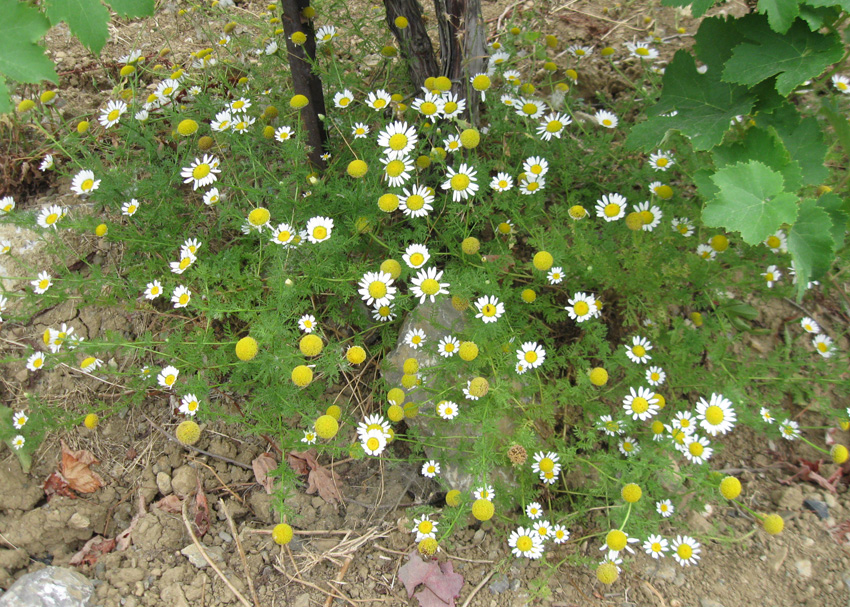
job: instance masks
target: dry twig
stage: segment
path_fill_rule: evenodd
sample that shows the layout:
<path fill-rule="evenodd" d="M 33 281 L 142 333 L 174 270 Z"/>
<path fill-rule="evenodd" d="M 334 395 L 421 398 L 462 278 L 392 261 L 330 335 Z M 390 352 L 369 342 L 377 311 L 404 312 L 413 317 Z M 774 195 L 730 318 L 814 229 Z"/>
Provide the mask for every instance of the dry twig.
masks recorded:
<path fill-rule="evenodd" d="M 250 572 L 245 553 L 234 522 L 229 512 L 223 499 L 219 497 L 219 502 L 229 524 L 230 529 L 238 550 L 245 572 L 246 579 L 255 607 L 260 607 L 260 603 L 258 599 Z"/>

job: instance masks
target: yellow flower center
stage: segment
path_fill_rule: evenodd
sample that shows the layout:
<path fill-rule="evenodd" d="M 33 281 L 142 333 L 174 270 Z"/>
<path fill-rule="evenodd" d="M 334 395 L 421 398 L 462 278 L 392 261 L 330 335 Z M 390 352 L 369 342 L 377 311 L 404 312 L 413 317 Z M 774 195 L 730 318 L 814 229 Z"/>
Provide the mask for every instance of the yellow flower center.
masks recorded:
<path fill-rule="evenodd" d="M 166 96 L 170 96 L 173 91 L 173 87 L 167 87 L 163 90 L 162 94 Z"/>
<path fill-rule="evenodd" d="M 522 107 L 522 112 L 528 115 L 532 115 L 537 112 L 538 106 L 537 108 L 536 104 L 530 103 L 525 103 Z"/>
<path fill-rule="evenodd" d="M 45 221 L 48 225 L 52 225 L 53 224 L 59 219 L 59 215 L 55 213 L 50 213 L 45 220 Z"/>
<path fill-rule="evenodd" d="M 664 167 L 668 165 L 669 161 L 667 158 L 661 157 L 663 158 L 659 158 L 656 162 L 656 165 L 660 167 Z"/>
<path fill-rule="evenodd" d="M 582 301 L 578 301 L 574 306 L 574 312 L 579 316 L 583 316 L 589 313 L 589 306 L 586 302 Z"/>
<path fill-rule="evenodd" d="M 327 236 L 327 229 L 323 226 L 316 226 L 313 231 L 313 237 L 317 240 L 324 240 Z"/>
<path fill-rule="evenodd" d="M 689 545 L 685 544 L 681 544 L 677 549 L 677 553 L 681 559 L 685 560 L 690 559 L 693 554 L 693 550 Z"/>
<path fill-rule="evenodd" d="M 774 235 L 767 238 L 767 245 L 771 248 L 777 248 L 780 246 L 781 242 L 779 238 Z"/>
<path fill-rule="evenodd" d="M 480 74 L 474 78 L 472 84 L 475 89 L 479 91 L 485 91 L 490 87 L 491 83 L 490 79 L 487 75 Z"/>
<path fill-rule="evenodd" d="M 412 254 L 409 259 L 410 259 L 410 264 L 415 267 L 421 266 L 425 261 L 424 254 L 416 252 Z"/>
<path fill-rule="evenodd" d="M 379 99 L 374 100 L 372 106 L 376 109 L 380 109 L 384 108 L 386 104 L 386 100 L 382 98 L 377 98 Z"/>
<path fill-rule="evenodd" d="M 842 91 L 847 90 L 848 86 L 846 83 L 842 82 L 838 82 L 836 85 L 837 88 Z"/>
<path fill-rule="evenodd" d="M 185 294 L 181 294 L 179 298 L 179 304 L 184 305 L 188 304 L 189 299 L 189 295 Z"/>
<path fill-rule="evenodd" d="M 87 179 L 82 182 L 81 186 L 80 186 L 82 191 L 87 191 L 91 190 L 94 184 L 94 180 L 92 179 Z"/>
<path fill-rule="evenodd" d="M 386 284 L 380 281 L 374 281 L 369 284 L 368 291 L 371 297 L 378 299 L 384 298 L 387 292 L 387 288 Z"/>
<path fill-rule="evenodd" d="M 654 214 L 648 210 L 644 210 L 639 213 L 644 225 L 649 225 L 653 223 L 654 219 Z"/>
<path fill-rule="evenodd" d="M 621 210 L 620 204 L 612 203 L 608 203 L 604 208 L 604 214 L 608 217 L 613 217 L 619 214 Z"/>
<path fill-rule="evenodd" d="M 717 425 L 723 422 L 724 418 L 724 414 L 722 409 L 719 406 L 713 405 L 707 408 L 705 414 L 705 418 L 708 423 L 713 425 Z"/>
<path fill-rule="evenodd" d="M 241 109 L 244 105 L 244 102 L 241 100 L 237 100 L 232 104 L 232 108 L 235 110 Z"/>
<path fill-rule="evenodd" d="M 485 304 L 481 310 L 482 314 L 487 317 L 492 317 L 496 315 L 497 309 L 494 305 L 490 304 Z"/>
<path fill-rule="evenodd" d="M 119 110 L 115 109 L 108 113 L 107 118 L 109 122 L 116 121 L 120 117 L 120 113 Z"/>
<path fill-rule="evenodd" d="M 154 295 L 158 295 L 160 293 L 160 289 L 158 286 L 154 286 L 150 289 L 150 293 Z"/>
<path fill-rule="evenodd" d="M 529 351 L 524 354 L 524 358 L 526 362 L 532 364 L 537 361 L 538 357 L 537 353 L 534 351 Z"/>
<path fill-rule="evenodd" d="M 627 544 L 627 537 L 624 532 L 615 529 L 609 532 L 606 537 L 606 543 L 609 549 L 617 551 L 623 550 Z"/>
<path fill-rule="evenodd" d="M 437 106 L 432 102 L 425 102 L 420 105 L 420 111 L 423 115 L 430 116 L 437 112 Z"/>
<path fill-rule="evenodd" d="M 534 181 L 526 183 L 526 189 L 529 191 L 534 191 L 539 188 L 539 183 Z"/>
<path fill-rule="evenodd" d="M 633 446 L 631 442 L 627 441 L 623 443 L 623 450 L 627 452 L 631 452 L 633 450 Z"/>
<path fill-rule="evenodd" d="M 409 209 L 414 210 L 419 210 L 423 208 L 425 203 L 425 198 L 417 194 L 408 197 L 406 204 Z"/>
<path fill-rule="evenodd" d="M 419 523 L 418 527 L 418 531 L 423 534 L 427 534 L 431 533 L 433 529 L 433 525 L 431 521 L 426 520 Z"/>
<path fill-rule="evenodd" d="M 631 407 L 634 412 L 639 414 L 643 413 L 647 411 L 649 407 L 649 403 L 644 397 L 638 397 L 633 399 Z"/>
<path fill-rule="evenodd" d="M 608 127 L 613 125 L 613 124 L 612 120 L 608 118 L 604 118 L 602 121 L 603 126 L 604 126 Z"/>
<path fill-rule="evenodd" d="M 168 374 L 170 375 L 166 376 L 165 381 L 166 385 L 171 385 L 175 382 L 176 378 L 173 374 Z"/>
<path fill-rule="evenodd" d="M 210 165 L 206 163 L 202 163 L 195 167 L 192 172 L 192 177 L 196 180 L 200 180 L 206 177 L 210 174 L 211 169 Z"/>
<path fill-rule="evenodd" d="M 700 456 L 704 453 L 704 449 L 703 445 L 696 441 L 691 443 L 688 447 L 690 454 L 696 457 Z"/>
<path fill-rule="evenodd" d="M 516 547 L 522 552 L 526 552 L 530 551 L 533 546 L 533 540 L 528 535 L 524 535 L 517 539 Z"/>
<path fill-rule="evenodd" d="M 684 418 L 680 420 L 680 427 L 682 428 L 686 428 L 690 427 L 691 424 L 689 419 L 685 418 Z"/>
<path fill-rule="evenodd" d="M 470 178 L 464 174 L 460 173 L 453 176 L 450 181 L 450 184 L 453 190 L 458 191 L 464 191 L 469 186 L 470 182 Z"/>
<path fill-rule="evenodd" d="M 541 459 L 539 463 L 539 469 L 545 472 L 553 471 L 554 467 L 554 461 L 550 458 L 546 457 Z"/>
<path fill-rule="evenodd" d="M 632 351 L 635 356 L 639 358 L 644 356 L 646 353 L 646 351 L 644 347 L 640 345 L 638 345 L 633 347 Z"/>
<path fill-rule="evenodd" d="M 47 289 L 50 285 L 50 281 L 47 279 L 42 279 L 39 283 L 39 289 L 43 290 Z"/>
<path fill-rule="evenodd" d="M 393 160 L 387 164 L 386 169 L 386 173 L 391 177 L 398 177 L 403 173 L 405 168 L 404 163 L 400 160 Z"/>
<path fill-rule="evenodd" d="M 180 261 L 179 266 L 180 270 L 184 270 L 191 265 L 192 261 L 190 257 L 183 257 Z"/>
<path fill-rule="evenodd" d="M 43 359 L 39 357 L 34 360 L 33 363 L 32 363 L 34 367 L 39 368 L 41 367 L 43 363 Z"/>
<path fill-rule="evenodd" d="M 403 149 L 407 146 L 408 142 L 408 137 L 401 133 L 397 133 L 390 137 L 389 142 L 389 146 L 392 150 L 399 151 Z"/>
<path fill-rule="evenodd" d="M 661 544 L 658 542 L 653 542 L 651 546 L 652 551 L 657 553 L 661 552 L 662 548 Z M 662 511 L 666 511 L 666 506 L 662 506 Z"/>
<path fill-rule="evenodd" d="M 287 242 L 291 237 L 291 233 L 288 231 L 281 231 L 278 235 L 278 240 L 281 242 Z"/>
<path fill-rule="evenodd" d="M 636 49 L 636 54 L 642 56 L 647 56 L 649 55 L 649 51 L 646 47 L 641 47 Z"/>
<path fill-rule="evenodd" d="M 429 278 L 424 280 L 421 284 L 421 290 L 425 293 L 431 295 L 437 294 L 440 288 L 438 281 L 434 279 Z"/>
<path fill-rule="evenodd" d="M 371 437 L 366 441 L 366 446 L 369 451 L 376 451 L 380 445 L 380 440 L 375 437 Z"/>
<path fill-rule="evenodd" d="M 450 114 L 455 112 L 458 108 L 458 104 L 457 103 L 453 101 L 448 101 L 444 106 L 444 113 Z"/>
<path fill-rule="evenodd" d="M 563 124 L 557 120 L 553 120 L 548 123 L 545 130 L 551 133 L 559 132 L 563 128 Z"/>
<path fill-rule="evenodd" d="M 679 232 L 683 234 L 687 233 L 688 229 L 688 226 L 685 224 L 680 224 L 677 229 L 678 229 Z"/>
<path fill-rule="evenodd" d="M 270 213 L 267 209 L 263 208 L 259 208 L 252 210 L 249 214 L 248 219 L 250 223 L 254 226 L 260 226 L 264 225 L 269 221 L 270 217 Z"/>

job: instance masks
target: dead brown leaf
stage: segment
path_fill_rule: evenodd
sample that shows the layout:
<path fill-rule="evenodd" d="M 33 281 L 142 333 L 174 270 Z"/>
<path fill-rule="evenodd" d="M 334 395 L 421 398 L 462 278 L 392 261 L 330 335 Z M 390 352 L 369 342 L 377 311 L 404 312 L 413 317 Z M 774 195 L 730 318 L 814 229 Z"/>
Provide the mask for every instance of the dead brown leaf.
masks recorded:
<path fill-rule="evenodd" d="M 43 487 L 46 497 L 48 501 L 57 495 L 73 498 L 77 497 L 70 489 L 67 481 L 61 473 L 57 471 L 51 474 L 46 480 Z"/>
<path fill-rule="evenodd" d="M 208 502 L 204 492 L 200 475 L 198 475 L 197 488 L 194 505 L 195 512 L 193 519 L 198 532 L 198 536 L 203 537 L 209 531 L 210 525 L 210 514 Z"/>
<path fill-rule="evenodd" d="M 132 533 L 138 521 L 146 514 L 144 498 L 140 492 L 138 499 L 137 512 L 126 529 L 116 536 L 116 551 L 123 551 L 130 547 L 132 540 Z"/>
<path fill-rule="evenodd" d="M 182 499 L 176 495 L 172 494 L 161 499 L 154 503 L 153 506 L 169 513 L 176 514 L 181 514 L 182 510 Z"/>
<path fill-rule="evenodd" d="M 112 551 L 116 545 L 116 539 L 108 539 L 101 536 L 94 536 L 70 559 L 69 564 L 74 566 L 85 565 L 92 565 L 97 561 L 99 557 Z"/>
<path fill-rule="evenodd" d="M 310 461 L 316 464 L 316 451 L 312 449 L 305 452 L 291 451 L 287 453 L 287 461 L 290 466 L 297 474 L 302 475 L 307 474 L 311 468 Z"/>
<path fill-rule="evenodd" d="M 252 466 L 257 482 L 262 485 L 268 494 L 273 494 L 274 477 L 269 476 L 269 472 L 277 468 L 277 463 L 274 457 L 268 453 L 262 453 L 252 461 Z"/>
<path fill-rule="evenodd" d="M 287 455 L 287 460 L 291 467 L 299 474 L 308 474 L 308 481 L 307 494 L 313 494 L 317 493 L 327 502 L 335 505 L 342 502 L 342 496 L 339 490 L 340 481 L 334 473 L 317 462 L 315 449 L 311 449 L 305 452 L 290 451 Z"/>
<path fill-rule="evenodd" d="M 90 451 L 85 450 L 71 451 L 63 441 L 61 442 L 62 454 L 59 470 L 70 488 L 80 493 L 92 493 L 104 485 L 103 479 L 95 472 L 90 469 L 90 465 L 99 463 Z"/>

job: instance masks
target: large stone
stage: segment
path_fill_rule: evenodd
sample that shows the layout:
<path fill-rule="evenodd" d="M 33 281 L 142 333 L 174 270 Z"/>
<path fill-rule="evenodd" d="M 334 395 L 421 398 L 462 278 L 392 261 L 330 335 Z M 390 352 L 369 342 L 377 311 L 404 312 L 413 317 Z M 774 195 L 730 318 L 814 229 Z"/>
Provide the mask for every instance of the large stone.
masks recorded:
<path fill-rule="evenodd" d="M 7 459 L 0 467 L 0 480 L 3 488 L 0 492 L 0 510 L 31 510 L 44 496 L 44 491 L 41 485 L 22 471 L 18 457 L 5 458 Z"/>
<path fill-rule="evenodd" d="M 405 334 L 414 329 L 420 329 L 427 335 L 427 343 L 434 346 L 444 337 L 452 335 L 461 340 L 467 328 L 464 314 L 454 309 L 448 296 L 434 303 L 426 302 L 412 310 L 402 325 L 397 346 L 383 359 L 382 374 L 389 387 L 401 387 L 404 360 L 414 358 L 419 363 L 421 384 L 406 392 L 408 401 L 416 403 L 421 411 L 434 412 L 437 402 L 445 398 L 458 402 L 460 414 L 451 424 L 449 435 L 462 438 L 446 438 L 438 435 L 448 430 L 447 423 L 429 416 L 406 417 L 406 423 L 424 440 L 426 456 L 441 462 L 441 476 L 451 488 L 466 492 L 483 479 L 468 473 L 462 453 L 469 450 L 469 444 L 482 434 L 482 427 L 463 422 L 465 409 L 482 405 L 485 400 L 473 401 L 464 399 L 461 390 L 466 387 L 466 381 L 475 377 L 473 373 L 460 377 L 439 368 L 447 361 L 437 353 L 436 348 L 416 349 L 405 343 Z M 487 482 L 499 481 L 510 484 L 516 482 L 512 471 L 507 468 L 497 468 L 489 472 Z M 490 427 L 497 427 L 499 436 L 508 437 L 513 435 L 513 423 L 507 416 L 490 421 Z M 491 388 L 503 381 L 515 381 L 515 379 L 489 378 Z M 458 386 L 447 397 L 442 389 L 447 385 Z M 430 396 L 435 392 L 442 395 L 435 399 Z"/>
<path fill-rule="evenodd" d="M 90 598 L 94 591 L 93 583 L 83 575 L 71 569 L 56 567 L 47 567 L 36 572 L 24 575 L 15 582 L 0 599 L 0 607 L 87 607 L 90 603 Z"/>

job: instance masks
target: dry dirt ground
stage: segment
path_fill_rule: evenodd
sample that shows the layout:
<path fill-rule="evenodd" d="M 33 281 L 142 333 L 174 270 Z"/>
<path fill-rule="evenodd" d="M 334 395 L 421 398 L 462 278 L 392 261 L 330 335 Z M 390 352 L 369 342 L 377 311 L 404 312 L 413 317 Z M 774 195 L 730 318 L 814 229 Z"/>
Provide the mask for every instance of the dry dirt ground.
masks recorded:
<path fill-rule="evenodd" d="M 7 587 L 19 576 L 50 564 L 64 566 L 94 536 L 113 538 L 130 528 L 132 543 L 126 550 L 111 552 L 78 569 L 96 583 L 95 605 L 209 607 L 239 604 L 234 594 L 196 551 L 174 497 L 192 496 L 200 486 L 208 500 L 210 528 L 200 540 L 209 558 L 240 593 L 263 606 L 368 605 L 411 605 L 397 574 L 413 547 L 406 507 L 431 501 L 438 487 L 419 480 L 415 469 L 376 461 L 335 464 L 346 502 L 337 507 L 299 486 L 288 501 L 297 535 L 285 550 L 275 545 L 267 532 L 276 521 L 271 498 L 257 481 L 250 465 L 262 452 L 280 458 L 264 439 L 245 436 L 236 425 L 209 424 L 198 447 L 208 454 L 186 451 L 157 428 L 172 423 L 166 396 L 151 393 L 142 407 L 122 410 L 94 431 L 78 428 L 46 438 L 29 474 L 24 474 L 15 456 L 3 446 L 0 455 L 0 586 Z M 819 458 L 803 444 L 762 444 L 740 431 L 729 443 L 715 466 L 735 470 L 744 483 L 747 500 L 754 509 L 779 511 L 786 519 L 785 533 L 772 539 L 761 532 L 736 542 L 753 528 L 752 520 L 740 509 L 715 507 L 711 513 L 689 513 L 686 524 L 705 544 L 700 566 L 682 569 L 669 558 L 659 564 L 643 554 L 632 560 L 615 586 L 605 587 L 596 582 L 592 569 L 578 562 L 598 559 L 598 541 L 571 542 L 548 552 L 546 563 L 506 558 L 506 527 L 464 519 L 439 555 L 466 579 L 457 605 L 504 607 L 517 605 L 582 606 L 735 607 L 753 604 L 818 607 L 847 606 L 850 595 L 850 501 L 844 484 L 835 495 L 812 482 L 779 483 L 794 472 L 780 463 Z M 649 26 L 670 36 L 680 24 L 694 32 L 695 21 L 670 9 L 661 10 L 644 3 L 602 14 L 604 3 L 575 1 L 559 3 L 485 3 L 485 15 L 493 28 L 517 11 L 542 11 L 563 43 L 610 44 L 645 35 Z M 48 47 L 62 74 L 61 92 L 66 116 L 94 111 L 111 86 L 102 69 L 59 26 L 48 34 Z M 72 373 L 52 373 L 49 380 L 33 380 L 20 362 L 10 362 L 3 369 L 3 397 L 11 407 L 21 404 L 28 390 L 70 406 L 98 398 L 121 399 L 120 388 Z M 135 47 L 151 55 L 167 44 L 175 57 L 186 57 L 206 40 L 203 31 L 178 31 L 172 18 L 175 5 L 165 4 L 154 20 L 115 24 L 103 57 L 118 57 Z M 2 327 L 4 356 L 13 359 L 16 345 L 31 343 L 48 326 L 75 319 L 90 336 L 107 329 L 138 333 L 146 326 L 146 318 L 113 310 L 78 311 L 70 304 L 50 309 L 27 325 Z M 48 504 L 42 485 L 59 460 L 61 438 L 72 448 L 93 451 L 106 486 L 85 498 L 54 497 Z M 120 251 L 82 238 L 69 244 L 79 253 L 95 255 L 104 266 L 120 267 Z M 582 85 L 590 96 L 597 89 L 615 96 L 618 83 L 606 81 L 589 67 Z M 21 202 L 30 207 L 54 202 L 68 188 L 53 184 Z M 821 501 L 830 509 L 823 520 L 803 505 L 805 498 Z M 779 308 L 760 320 L 766 325 L 798 312 Z M 590 526 L 573 530 L 574 538 L 600 531 Z M 232 10 L 260 12 L 261 3 L 250 3 Z M 816 415 L 805 414 L 805 425 L 822 425 Z M 817 313 L 830 314 L 829 306 L 818 305 Z M 823 436 L 809 437 L 822 444 Z"/>

